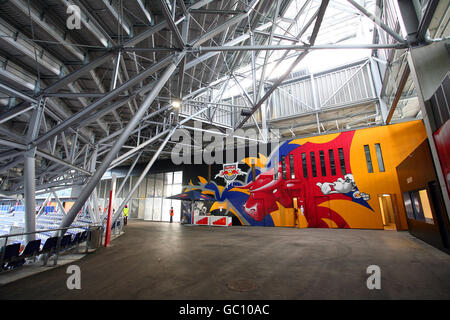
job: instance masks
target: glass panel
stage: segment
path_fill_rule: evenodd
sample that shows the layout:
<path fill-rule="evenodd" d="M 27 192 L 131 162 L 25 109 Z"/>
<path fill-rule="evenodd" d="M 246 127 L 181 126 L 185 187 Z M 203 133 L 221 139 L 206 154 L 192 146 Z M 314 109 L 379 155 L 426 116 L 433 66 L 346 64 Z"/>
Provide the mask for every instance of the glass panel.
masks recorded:
<path fill-rule="evenodd" d="M 131 200 L 130 204 L 129 217 L 130 218 L 137 218 L 138 216 L 138 212 L 139 200 Z"/>
<path fill-rule="evenodd" d="M 326 171 L 325 162 L 324 151 L 319 151 L 320 162 L 321 166 L 321 170 L 322 176 L 326 176 Z"/>
<path fill-rule="evenodd" d="M 147 189 L 146 193 L 147 197 L 153 197 L 154 193 L 154 185 L 155 181 L 154 176 L 151 176 L 147 178 Z"/>
<path fill-rule="evenodd" d="M 373 173 L 373 168 L 371 156 L 369 147 L 368 145 L 364 145 L 364 147 L 366 159 L 368 171 L 369 173 Z"/>
<path fill-rule="evenodd" d="M 336 174 L 336 169 L 334 155 L 334 151 L 333 149 L 329 149 L 329 155 L 330 163 L 331 173 L 334 177 Z"/>
<path fill-rule="evenodd" d="M 415 192 L 410 192 L 412 202 L 412 206 L 414 211 L 415 219 L 420 221 L 424 221 L 425 223 L 425 218 L 421 203 L 420 198 L 419 191 L 413 191 Z"/>
<path fill-rule="evenodd" d="M 145 199 L 140 199 L 139 201 L 138 218 L 140 219 L 144 219 L 145 209 Z"/>
<path fill-rule="evenodd" d="M 345 175 L 346 173 L 346 169 L 345 162 L 344 153 L 342 148 L 339 148 L 338 150 L 340 163 L 341 171 L 342 175 Z"/>
<path fill-rule="evenodd" d="M 155 182 L 155 196 L 160 197 L 163 195 L 163 174 L 157 174 Z"/>
<path fill-rule="evenodd" d="M 173 183 L 176 184 L 181 184 L 182 182 L 182 178 L 183 172 L 181 171 L 177 171 L 179 172 L 174 172 L 174 179 Z"/>
<path fill-rule="evenodd" d="M 163 200 L 162 217 L 162 221 L 170 221 L 170 217 L 171 201 L 173 200 L 169 199 L 165 199 Z"/>
<path fill-rule="evenodd" d="M 124 179 L 125 178 L 117 178 L 116 183 L 116 197 L 122 197 L 123 193 L 123 188 L 118 194 L 117 192 Z"/>
<path fill-rule="evenodd" d="M 375 147 L 377 158 L 379 170 L 381 172 L 385 172 L 385 170 L 383 158 L 380 144 L 378 142 L 376 145 L 375 143 Z"/>
<path fill-rule="evenodd" d="M 287 179 L 286 172 L 286 157 L 284 156 L 281 157 L 282 169 L 282 177 L 283 179 Z"/>
<path fill-rule="evenodd" d="M 97 186 L 97 189 L 98 197 L 103 197 L 104 191 L 104 181 L 100 181 Z"/>
<path fill-rule="evenodd" d="M 152 214 L 153 212 L 153 198 L 146 198 L 145 201 L 145 207 L 144 220 L 153 220 Z"/>
<path fill-rule="evenodd" d="M 307 165 L 306 160 L 306 153 L 302 153 L 302 161 L 303 171 L 303 175 L 305 178 L 308 177 Z"/>
<path fill-rule="evenodd" d="M 106 197 L 109 198 L 109 193 L 111 189 L 111 180 L 106 180 Z"/>
<path fill-rule="evenodd" d="M 425 222 L 426 222 L 430 224 L 434 224 L 434 221 L 431 208 L 430 205 L 428 196 L 427 191 L 428 190 L 424 189 L 419 191 L 419 194 L 422 206 L 423 214 L 424 212 Z"/>
<path fill-rule="evenodd" d="M 313 152 L 310 153 L 311 162 L 312 172 L 312 176 L 315 177 L 317 176 L 316 166 L 315 157 L 315 153 Z"/>
<path fill-rule="evenodd" d="M 172 194 L 172 185 L 165 185 L 164 188 L 164 197 L 171 196 Z"/>
<path fill-rule="evenodd" d="M 172 205 L 174 210 L 174 214 L 173 221 L 176 222 L 180 222 L 181 212 L 181 201 L 177 200 L 173 200 L 172 203 Z M 181 188 L 181 185 L 180 186 Z"/>
<path fill-rule="evenodd" d="M 123 188 L 123 195 L 125 195 L 125 196 L 129 194 L 130 188 L 130 181 L 131 177 L 129 177 L 125 183 L 124 187 Z"/>
<path fill-rule="evenodd" d="M 172 185 L 172 195 L 176 195 L 177 194 L 182 193 L 182 185 L 180 184 L 176 184 L 178 185 Z"/>
<path fill-rule="evenodd" d="M 135 186 L 139 178 L 140 177 L 130 177 L 131 181 L 131 187 L 132 189 L 136 187 Z M 132 198 L 137 199 L 138 197 L 138 192 L 139 188 L 136 188 L 134 192 L 133 193 Z"/>
<path fill-rule="evenodd" d="M 144 178 L 141 183 L 139 187 L 139 198 L 145 198 L 146 196 L 146 191 L 147 179 Z"/>
<path fill-rule="evenodd" d="M 156 197 L 155 199 L 154 197 L 153 214 L 153 220 L 156 221 L 160 221 L 161 219 L 161 209 L 162 199 L 158 197 Z"/>
<path fill-rule="evenodd" d="M 173 172 L 166 172 L 165 175 L 165 184 L 172 184 L 173 178 Z"/>
<path fill-rule="evenodd" d="M 408 218 L 411 219 L 415 219 L 414 213 L 412 205 L 412 203 L 409 192 L 405 192 L 404 194 L 403 192 L 403 196 L 405 208 L 407 215 Z"/>
<path fill-rule="evenodd" d="M 289 156 L 290 171 L 291 179 L 295 179 L 295 175 L 294 160 L 294 156 L 295 155 L 291 154 Z"/>

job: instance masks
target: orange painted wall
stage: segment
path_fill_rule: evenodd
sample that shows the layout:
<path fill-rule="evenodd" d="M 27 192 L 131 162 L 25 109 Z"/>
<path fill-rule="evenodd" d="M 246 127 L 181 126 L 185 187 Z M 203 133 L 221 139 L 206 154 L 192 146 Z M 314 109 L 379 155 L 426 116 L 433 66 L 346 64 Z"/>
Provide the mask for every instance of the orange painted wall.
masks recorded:
<path fill-rule="evenodd" d="M 402 230 L 407 230 L 407 223 L 397 176 L 396 167 L 427 138 L 425 128 L 421 120 L 359 130 L 355 132 L 350 152 L 350 160 L 355 181 L 360 190 L 370 194 L 371 198 L 368 202 L 376 213 L 376 218 L 371 219 L 369 213 L 364 213 L 365 218 L 357 219 L 355 213 L 348 213 L 348 222 L 352 228 L 383 228 L 380 207 L 378 199 L 378 195 L 385 194 L 391 194 L 395 195 L 396 206 L 398 211 L 399 224 L 398 228 Z M 380 143 L 385 167 L 385 172 L 379 172 L 378 161 L 376 156 L 375 147 L 375 143 Z M 374 171 L 373 173 L 368 173 L 364 149 L 364 145 L 369 145 Z"/>

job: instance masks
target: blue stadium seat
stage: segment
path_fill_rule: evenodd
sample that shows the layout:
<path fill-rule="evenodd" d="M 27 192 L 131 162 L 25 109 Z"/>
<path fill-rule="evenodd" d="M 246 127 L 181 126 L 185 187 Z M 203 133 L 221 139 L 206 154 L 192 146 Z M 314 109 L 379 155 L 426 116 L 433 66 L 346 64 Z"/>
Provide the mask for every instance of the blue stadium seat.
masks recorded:
<path fill-rule="evenodd" d="M 20 243 L 13 243 L 15 244 L 7 245 L 5 248 L 4 257 L 2 265 L 0 265 L 0 271 L 5 269 L 6 264 L 12 261 L 19 255 L 20 249 Z M 2 254 L 1 252 L 0 250 L 0 254 Z"/>
<path fill-rule="evenodd" d="M 88 236 L 88 232 L 87 231 L 83 231 L 80 238 L 80 242 L 79 240 L 80 243 L 86 241 Z"/>
<path fill-rule="evenodd" d="M 25 262 L 27 257 L 28 258 L 35 258 L 39 253 L 39 252 L 41 241 L 40 239 L 36 240 L 29 241 L 22 253 L 11 260 L 6 267 L 7 268 L 16 268 L 22 266 Z"/>
<path fill-rule="evenodd" d="M 51 252 L 56 248 L 57 242 L 58 237 L 52 237 L 48 238 L 43 246 L 42 250 L 38 253 L 42 254 L 45 253 L 49 253 Z"/>
<path fill-rule="evenodd" d="M 57 245 L 58 237 L 51 237 L 47 239 L 42 249 L 39 253 L 42 254 L 46 254 L 45 258 L 44 259 L 44 265 L 46 265 L 49 257 L 54 253 Z"/>
<path fill-rule="evenodd" d="M 66 234 L 66 236 L 65 234 L 61 240 L 60 247 L 61 250 L 63 250 L 71 246 L 71 244 L 72 236 L 70 234 Z"/>
<path fill-rule="evenodd" d="M 71 247 L 72 246 L 76 245 L 80 243 L 80 239 L 82 235 L 82 232 L 78 232 L 73 239 L 71 243 Z"/>

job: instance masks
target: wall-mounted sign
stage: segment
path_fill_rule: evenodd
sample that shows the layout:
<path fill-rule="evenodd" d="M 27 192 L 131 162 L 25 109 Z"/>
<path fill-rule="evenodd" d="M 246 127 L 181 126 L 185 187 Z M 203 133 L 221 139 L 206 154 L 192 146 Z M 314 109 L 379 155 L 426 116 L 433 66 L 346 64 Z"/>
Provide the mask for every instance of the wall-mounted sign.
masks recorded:
<path fill-rule="evenodd" d="M 219 177 L 223 178 L 226 182 L 227 186 L 233 182 L 239 175 L 246 175 L 246 173 L 244 172 L 239 168 L 237 163 L 232 163 L 234 164 L 223 164 L 223 168 L 215 177 L 215 178 Z"/>

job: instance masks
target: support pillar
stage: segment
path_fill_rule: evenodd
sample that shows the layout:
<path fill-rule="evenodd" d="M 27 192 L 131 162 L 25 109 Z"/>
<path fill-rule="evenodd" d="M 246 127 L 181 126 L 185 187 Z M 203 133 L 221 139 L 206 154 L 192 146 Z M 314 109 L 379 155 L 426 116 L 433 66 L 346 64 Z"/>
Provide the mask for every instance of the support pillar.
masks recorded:
<path fill-rule="evenodd" d="M 97 223 L 101 222 L 100 220 L 100 216 L 98 203 L 97 190 L 97 186 L 93 189 L 92 196 L 92 205 L 94 209 L 93 211 L 93 215 L 91 218 Z M 98 150 L 97 148 L 93 150 L 93 154 L 91 158 L 90 170 L 91 172 L 95 171 L 96 167 L 96 163 Z"/>
<path fill-rule="evenodd" d="M 35 158 L 37 147 L 35 146 L 26 151 L 24 158 L 24 190 L 25 206 L 24 229 L 25 233 L 36 231 L 36 198 L 35 200 L 36 192 L 35 167 Z M 38 136 L 40 125 L 45 103 L 43 100 L 39 100 L 33 112 L 29 125 L 27 133 L 27 142 L 30 143 Z M 27 243 L 30 241 L 35 240 L 36 236 L 35 234 L 25 235 L 25 242 Z"/>
<path fill-rule="evenodd" d="M 450 69 L 450 57 L 445 42 L 440 42 L 425 47 L 417 48 L 413 48 L 408 55 L 408 61 L 416 90 L 427 134 L 433 160 L 445 205 L 447 211 L 447 215 L 450 221 L 450 201 L 448 196 L 446 178 L 443 173 L 433 136 L 434 132 L 439 129 L 434 122 L 434 116 L 433 112 L 439 112 L 436 110 L 432 110 L 429 101 L 432 96 Z"/>
<path fill-rule="evenodd" d="M 25 211 L 24 232 L 36 232 L 36 217 L 35 208 L 36 204 L 35 195 L 35 158 L 33 152 L 29 152 L 25 155 L 24 164 L 24 185 Z M 25 235 L 25 242 L 27 243 L 30 241 L 35 240 L 35 234 Z"/>

